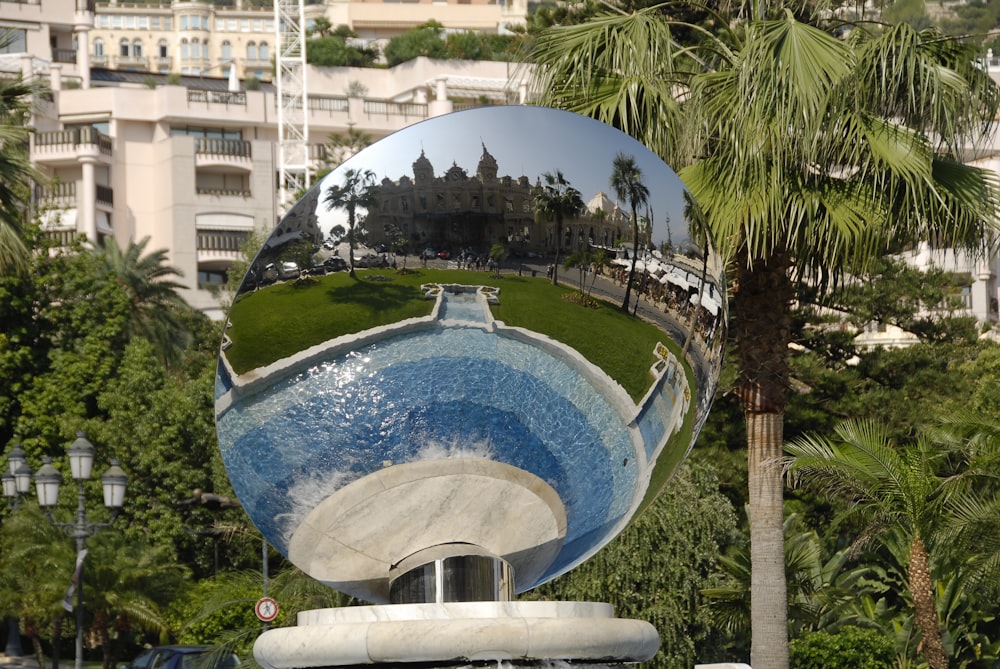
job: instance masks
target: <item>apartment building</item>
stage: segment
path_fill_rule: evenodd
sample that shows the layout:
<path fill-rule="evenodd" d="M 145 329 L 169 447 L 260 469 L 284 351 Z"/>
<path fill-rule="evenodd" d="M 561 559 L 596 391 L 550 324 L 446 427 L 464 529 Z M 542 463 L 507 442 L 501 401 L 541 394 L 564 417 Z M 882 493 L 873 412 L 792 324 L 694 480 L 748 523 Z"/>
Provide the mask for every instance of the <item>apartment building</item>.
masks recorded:
<path fill-rule="evenodd" d="M 274 10 L 272 4 L 239 0 L 228 5 L 199 2 L 176 2 L 163 4 L 125 3 L 113 1 L 96 3 L 91 40 L 91 65 L 129 71 L 227 76 L 232 66 L 240 79 L 251 77 L 261 81 L 271 81 L 275 42 Z M 355 31 L 361 44 L 383 46 L 392 37 L 434 18 L 450 31 L 505 32 L 509 26 L 525 23 L 528 0 L 422 0 L 418 2 L 388 2 L 365 0 L 329 0 L 324 3 L 305 5 L 304 11 L 307 30 L 321 16 L 333 26 L 345 25 Z"/>
<path fill-rule="evenodd" d="M 149 249 L 168 249 L 170 263 L 182 271 L 187 301 L 215 317 L 221 317 L 216 289 L 251 231 L 270 232 L 278 219 L 277 180 L 278 103 L 274 86 L 267 83 L 274 40 L 273 15 L 259 8 L 221 7 L 184 2 L 165 7 L 113 5 L 97 7 L 87 0 L 31 0 L 0 3 L 0 25 L 15 36 L 0 58 L 0 72 L 40 78 L 52 91 L 37 101 L 30 159 L 51 179 L 36 190 L 33 206 L 51 235 L 85 234 L 94 244 L 111 235 L 122 242 L 150 237 Z M 328 136 L 353 128 L 376 139 L 417 121 L 454 110 L 466 99 L 499 103 L 523 101 L 526 87 L 512 76 L 517 68 L 509 63 L 429 60 L 421 58 L 390 69 L 307 68 L 308 146 L 316 167 L 322 166 Z M 218 27 L 224 23 L 241 77 L 230 77 Z M 191 46 L 196 38 L 214 46 L 196 61 Z M 94 30 L 94 22 L 114 25 L 120 16 L 122 29 Z M 266 81 L 247 91 L 245 75 Z M 157 54 L 161 38 L 169 43 L 162 62 Z M 383 13 L 397 15 L 396 11 L 377 2 Z M 190 75 L 168 76 L 190 66 Z"/>

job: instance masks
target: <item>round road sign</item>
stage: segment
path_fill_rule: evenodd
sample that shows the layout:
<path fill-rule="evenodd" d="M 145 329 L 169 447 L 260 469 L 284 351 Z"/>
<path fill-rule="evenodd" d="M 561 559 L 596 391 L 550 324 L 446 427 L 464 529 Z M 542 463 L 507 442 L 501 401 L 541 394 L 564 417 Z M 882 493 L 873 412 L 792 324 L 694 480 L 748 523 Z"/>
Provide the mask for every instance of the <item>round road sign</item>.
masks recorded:
<path fill-rule="evenodd" d="M 263 622 L 271 622 L 277 617 L 279 610 L 279 606 L 275 599 L 268 597 L 263 597 L 256 602 L 255 609 L 255 613 L 259 620 Z"/>

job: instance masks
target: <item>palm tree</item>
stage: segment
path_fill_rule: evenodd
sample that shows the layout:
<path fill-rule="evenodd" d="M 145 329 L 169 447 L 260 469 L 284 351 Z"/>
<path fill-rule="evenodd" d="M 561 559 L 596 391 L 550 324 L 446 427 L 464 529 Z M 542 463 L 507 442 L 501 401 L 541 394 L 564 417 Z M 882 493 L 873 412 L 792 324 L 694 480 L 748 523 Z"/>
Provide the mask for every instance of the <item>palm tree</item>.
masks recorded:
<path fill-rule="evenodd" d="M 348 216 L 347 235 L 349 246 L 349 270 L 351 278 L 356 278 L 354 259 L 357 207 L 369 208 L 375 204 L 375 176 L 373 172 L 367 169 L 362 171 L 351 168 L 344 171 L 343 185 L 333 185 L 328 189 L 323 201 L 329 211 L 337 208 L 346 210 Z"/>
<path fill-rule="evenodd" d="M 902 537 L 908 553 L 906 560 L 907 584 L 913 603 L 914 619 L 923 639 L 920 648 L 931 669 L 945 669 L 948 665 L 935 598 L 936 582 L 931 571 L 932 556 L 935 551 L 948 549 L 942 542 L 945 531 L 950 531 L 955 513 L 975 505 L 977 498 L 971 487 L 971 482 L 985 474 L 992 476 L 995 471 L 995 457 L 984 473 L 978 466 L 982 464 L 964 444 L 931 439 L 930 435 L 920 434 L 915 444 L 902 446 L 891 442 L 888 429 L 868 421 L 841 423 L 833 438 L 806 436 L 790 441 L 785 448 L 790 457 L 786 461 L 788 470 L 796 481 L 811 485 L 846 504 L 842 517 L 860 521 L 862 540 L 883 540 L 889 542 Z"/>
<path fill-rule="evenodd" d="M 33 183 L 41 178 L 36 169 L 31 165 L 27 151 L 30 129 L 26 123 L 29 118 L 32 95 L 38 92 L 38 86 L 20 79 L 5 79 L 0 82 L 0 144 L 4 147 L 0 154 L 0 271 L 19 271 L 25 268 L 28 251 L 21 234 L 25 213 L 24 204 L 30 201 L 30 189 Z M 0 46 L 9 41 L 9 37 L 0 36 Z"/>
<path fill-rule="evenodd" d="M 162 612 L 182 589 L 190 577 L 185 566 L 178 562 L 172 549 L 165 546 L 155 546 L 128 541 L 119 533 L 111 531 L 100 534 L 90 542 L 87 564 L 85 612 L 91 616 L 91 627 L 103 651 L 103 669 L 111 669 L 117 660 L 115 642 L 126 637 L 128 632 L 151 632 L 165 638 L 170 627 Z"/>
<path fill-rule="evenodd" d="M 581 193 L 566 180 L 561 170 L 557 170 L 553 173 L 547 172 L 542 175 L 544 183 L 534 198 L 535 211 L 544 218 L 555 222 L 555 255 L 551 280 L 553 285 L 557 284 L 557 276 L 559 261 L 559 254 L 562 243 L 563 224 L 566 217 L 573 217 L 579 215 L 585 208 Z"/>
<path fill-rule="evenodd" d="M 192 314 L 192 310 L 177 291 L 185 287 L 169 277 L 182 276 L 180 271 L 166 263 L 167 251 L 162 249 L 143 255 L 150 240 L 148 236 L 137 243 L 131 240 L 123 251 L 111 237 L 105 237 L 102 246 L 94 251 L 102 263 L 107 279 L 117 285 L 125 292 L 130 311 L 127 331 L 130 336 L 141 336 L 150 341 L 166 363 L 175 363 L 191 341 L 191 329 L 184 319 Z"/>
<path fill-rule="evenodd" d="M 635 273 L 639 244 L 638 206 L 648 203 L 649 190 L 642 182 L 642 173 L 634 157 L 619 152 L 614 159 L 612 173 L 610 177 L 610 185 L 617 195 L 618 199 L 626 202 L 630 205 L 633 237 L 633 252 L 621 310 L 627 311 Z"/>
<path fill-rule="evenodd" d="M 785 669 L 788 665 L 781 473 L 773 463 L 780 457 L 789 384 L 790 307 L 799 280 L 823 284 L 847 272 L 862 273 L 869 261 L 910 241 L 932 238 L 952 246 L 978 247 L 985 228 L 998 226 L 997 180 L 988 172 L 958 163 L 959 147 L 991 128 L 998 102 L 997 86 L 977 66 L 972 47 L 932 31 L 917 32 L 907 26 L 854 26 L 846 40 L 834 36 L 843 24 L 809 25 L 778 4 L 768 5 L 772 18 L 746 21 L 741 15 L 717 16 L 713 32 L 683 26 L 704 41 L 681 48 L 665 6 L 599 17 L 579 25 L 548 29 L 539 36 L 529 54 L 541 103 L 589 115 L 628 132 L 673 164 L 701 207 L 713 239 L 732 267 L 732 326 L 739 374 L 734 387 L 746 420 L 752 566 L 752 665 L 757 669 Z"/>

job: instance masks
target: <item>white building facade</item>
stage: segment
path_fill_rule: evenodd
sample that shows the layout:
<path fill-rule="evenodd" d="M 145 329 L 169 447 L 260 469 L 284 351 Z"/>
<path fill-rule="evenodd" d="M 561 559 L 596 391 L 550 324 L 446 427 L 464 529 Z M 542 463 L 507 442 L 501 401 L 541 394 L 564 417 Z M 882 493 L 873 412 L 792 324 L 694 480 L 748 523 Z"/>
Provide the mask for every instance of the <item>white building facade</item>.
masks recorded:
<path fill-rule="evenodd" d="M 245 90 L 244 83 L 219 76 L 168 76 L 155 70 L 99 68 L 100 57 L 92 49 L 101 40 L 118 48 L 119 33 L 94 31 L 95 17 L 117 16 L 82 0 L 30 0 L 26 2 L 0 2 L 0 27 L 14 30 L 15 40 L 0 58 L 0 75 L 37 77 L 52 91 L 38 100 L 30 149 L 31 159 L 51 181 L 37 188 L 31 205 L 53 235 L 83 234 L 94 244 L 111 235 L 122 245 L 150 237 L 149 249 L 167 249 L 170 264 L 183 272 L 184 296 L 189 303 L 215 317 L 221 317 L 217 289 L 251 231 L 269 232 L 277 224 L 277 103 L 274 86 L 265 83 L 255 90 Z M 377 139 L 425 118 L 455 110 L 455 99 L 503 103 L 523 101 L 525 86 L 510 75 L 517 67 L 506 62 L 432 61 L 424 57 L 393 68 L 309 68 L 308 111 L 309 149 L 318 167 L 329 135 L 353 129 Z M 211 28 L 243 11 L 249 24 L 238 18 L 231 46 L 245 55 L 252 39 L 259 56 L 274 45 L 273 16 L 259 10 L 221 9 L 195 3 L 177 3 L 165 9 L 142 5 L 151 37 L 129 55 L 134 60 L 159 39 L 172 40 L 169 54 L 191 31 L 180 30 L 182 16 L 206 16 L 210 43 L 216 42 Z M 215 50 L 205 60 L 204 71 L 217 67 L 222 51 Z M 157 11 L 162 35 L 169 26 L 175 35 L 162 38 L 151 29 Z M 235 58 L 244 73 L 258 61 Z M 384 14 L 393 15 L 398 7 L 376 3 Z M 107 65 L 123 66 L 124 60 L 107 58 Z M 138 11 L 136 6 L 117 5 L 120 10 Z M 169 55 L 171 72 L 179 64 Z M 156 50 L 146 64 L 157 63 Z"/>

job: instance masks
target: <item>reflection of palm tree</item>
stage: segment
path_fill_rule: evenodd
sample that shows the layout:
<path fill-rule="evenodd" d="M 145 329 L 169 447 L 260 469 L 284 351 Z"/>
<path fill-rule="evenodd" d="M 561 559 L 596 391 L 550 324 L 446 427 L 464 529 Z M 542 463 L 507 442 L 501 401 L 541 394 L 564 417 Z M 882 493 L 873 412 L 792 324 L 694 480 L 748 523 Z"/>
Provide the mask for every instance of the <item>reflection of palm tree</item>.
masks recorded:
<path fill-rule="evenodd" d="M 639 231 L 637 210 L 640 205 L 648 203 L 649 190 L 642 182 L 642 173 L 634 157 L 619 152 L 613 161 L 613 170 L 610 179 L 610 185 L 620 200 L 627 201 L 631 208 L 631 216 L 633 236 L 633 254 L 621 309 L 627 311 L 632 285 L 634 279 L 639 243 Z"/>
<path fill-rule="evenodd" d="M 578 190 L 571 186 L 559 169 L 553 173 L 543 173 L 544 185 L 541 191 L 536 194 L 534 201 L 536 211 L 549 220 L 554 220 L 556 225 L 555 236 L 555 255 L 551 279 L 554 286 L 557 282 L 557 270 L 559 262 L 559 252 L 562 242 L 562 231 L 565 216 L 577 216 L 585 207 L 581 194 Z"/>
<path fill-rule="evenodd" d="M 347 169 L 344 174 L 343 186 L 334 185 L 329 188 L 323 201 L 328 210 L 338 208 L 346 210 L 348 216 L 347 233 L 349 248 L 349 269 L 351 278 L 356 278 L 354 259 L 356 216 L 356 211 L 358 207 L 370 208 L 375 202 L 375 174 L 370 170 L 363 170 Z"/>

